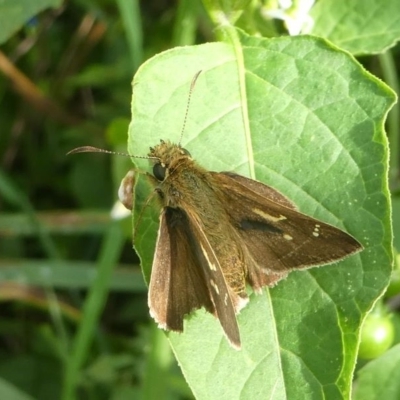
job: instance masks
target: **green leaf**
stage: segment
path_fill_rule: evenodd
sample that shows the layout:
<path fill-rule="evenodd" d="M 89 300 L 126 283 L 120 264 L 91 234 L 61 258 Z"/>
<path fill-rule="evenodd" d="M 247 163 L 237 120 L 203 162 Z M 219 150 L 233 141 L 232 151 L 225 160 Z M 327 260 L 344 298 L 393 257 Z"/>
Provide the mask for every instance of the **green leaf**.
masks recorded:
<path fill-rule="evenodd" d="M 400 343 L 389 350 L 383 355 L 375 360 L 370 362 L 358 372 L 358 378 L 355 385 L 354 396 L 354 400 L 374 400 L 378 399 L 391 400 L 398 400 L 400 397 Z"/>
<path fill-rule="evenodd" d="M 63 0 L 14 0 L 12 1 L 4 1 L 0 2 L 0 44 L 4 42 L 16 32 L 31 18 L 43 10 L 49 7 L 59 7 Z"/>
<path fill-rule="evenodd" d="M 161 139 L 179 142 L 190 83 L 197 70 L 202 70 L 195 87 L 182 142 L 200 164 L 210 170 L 233 170 L 248 177 L 254 173 L 257 179 L 276 188 L 293 201 L 301 211 L 346 230 L 362 242 L 365 248 L 363 252 L 333 265 L 290 274 L 286 280 L 259 296 L 252 295 L 250 303 L 238 317 L 243 349 L 238 352 L 229 347 L 217 319 L 201 310 L 186 318 L 184 334 L 169 333 L 168 337 L 185 376 L 197 399 L 246 399 L 250 398 L 297 399 L 311 398 L 336 400 L 349 397 L 360 325 L 364 316 L 388 283 L 392 263 L 390 215 L 387 182 L 387 141 L 383 131 L 383 121 L 395 98 L 391 90 L 363 69 L 351 56 L 334 48 L 323 40 L 306 36 L 269 39 L 249 37 L 241 34 L 244 66 L 236 60 L 237 49 L 222 43 L 179 48 L 164 52 L 145 63 L 135 76 L 128 152 L 142 157 Z M 141 257 L 145 276 L 149 278 L 156 237 L 159 208 L 154 200 L 154 190 L 145 179 L 140 179 L 137 189 L 137 204 L 148 202 L 141 216 L 135 243 Z M 139 169 L 148 170 L 148 160 L 136 159 Z"/>
<path fill-rule="evenodd" d="M 393 46 L 400 39 L 400 6 L 398 0 L 350 0 L 346 1 L 326 0 L 319 0 L 311 10 L 311 15 L 314 19 L 315 23 L 312 33 L 328 39 L 340 47 L 356 55 L 381 53 Z"/>

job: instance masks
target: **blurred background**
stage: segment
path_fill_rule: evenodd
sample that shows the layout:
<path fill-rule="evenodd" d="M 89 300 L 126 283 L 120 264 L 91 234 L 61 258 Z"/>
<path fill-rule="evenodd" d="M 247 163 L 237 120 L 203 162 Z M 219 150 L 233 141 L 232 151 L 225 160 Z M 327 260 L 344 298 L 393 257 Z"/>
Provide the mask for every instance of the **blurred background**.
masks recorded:
<path fill-rule="evenodd" d="M 71 387 L 77 384 L 81 399 L 170 398 L 192 398 L 163 334 L 150 323 L 147 304 L 147 289 L 132 244 L 132 222 L 130 217 L 114 222 L 110 215 L 121 179 L 132 165 L 128 158 L 100 154 L 65 155 L 73 148 L 85 145 L 126 152 L 133 76 L 140 64 L 155 54 L 175 46 L 213 39 L 212 26 L 198 0 L 176 2 L 168 0 L 133 1 L 119 0 L 69 0 L 54 8 L 46 8 L 5 41 L 0 48 L 0 288 L 1 309 L 0 328 L 0 399 L 11 398 L 8 384 L 13 384 L 23 392 L 41 400 L 67 398 Z M 93 320 L 82 321 L 82 311 L 87 311 Z M 22 1 L 21 8 L 29 6 L 29 2 Z"/>

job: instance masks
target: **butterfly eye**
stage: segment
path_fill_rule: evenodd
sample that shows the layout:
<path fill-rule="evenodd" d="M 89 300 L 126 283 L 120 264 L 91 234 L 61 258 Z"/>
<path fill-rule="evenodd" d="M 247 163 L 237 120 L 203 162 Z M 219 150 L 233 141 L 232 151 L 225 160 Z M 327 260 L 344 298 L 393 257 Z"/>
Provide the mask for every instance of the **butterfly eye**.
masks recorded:
<path fill-rule="evenodd" d="M 181 148 L 182 151 L 184 155 L 188 155 L 187 156 L 191 157 L 191 155 L 189 151 L 183 148 Z"/>
<path fill-rule="evenodd" d="M 161 164 L 162 163 L 158 163 L 153 166 L 153 174 L 157 180 L 162 181 L 165 179 L 166 173 L 166 166 Z"/>

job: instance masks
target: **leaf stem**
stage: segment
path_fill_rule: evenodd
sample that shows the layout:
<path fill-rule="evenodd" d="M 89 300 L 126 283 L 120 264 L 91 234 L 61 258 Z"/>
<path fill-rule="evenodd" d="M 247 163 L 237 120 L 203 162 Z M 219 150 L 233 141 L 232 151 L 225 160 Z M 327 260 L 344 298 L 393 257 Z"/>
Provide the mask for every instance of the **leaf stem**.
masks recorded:
<path fill-rule="evenodd" d="M 397 102 L 389 113 L 387 119 L 387 124 L 388 128 L 387 131 L 390 147 L 390 152 L 391 154 L 389 168 L 389 181 L 392 187 L 398 187 L 400 175 L 399 168 L 400 159 L 399 155 L 400 127 L 400 110 L 399 105 Z M 378 56 L 381 66 L 384 79 L 399 97 L 400 88 L 395 65 L 391 51 L 389 50 Z"/>
<path fill-rule="evenodd" d="M 239 9 L 225 11 L 220 5 L 218 1 L 204 0 L 204 4 L 211 18 L 217 26 L 217 35 L 221 41 L 224 41 L 232 45 L 236 58 L 238 69 L 239 88 L 240 92 L 242 118 L 245 135 L 247 153 L 249 168 L 249 176 L 253 179 L 255 179 L 254 157 L 251 133 L 249 117 L 245 74 L 246 76 L 246 71 L 243 52 L 243 48 L 237 31 L 233 24 L 239 17 L 243 10 Z"/>

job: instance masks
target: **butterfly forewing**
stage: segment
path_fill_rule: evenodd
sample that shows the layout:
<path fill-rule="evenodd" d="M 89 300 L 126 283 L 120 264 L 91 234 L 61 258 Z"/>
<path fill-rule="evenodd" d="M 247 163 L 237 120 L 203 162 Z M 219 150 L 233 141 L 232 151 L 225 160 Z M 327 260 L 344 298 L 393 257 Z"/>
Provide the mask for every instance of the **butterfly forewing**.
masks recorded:
<path fill-rule="evenodd" d="M 203 307 L 218 317 L 227 337 L 234 347 L 240 348 L 240 337 L 235 314 L 235 308 L 232 301 L 233 297 L 244 306 L 246 299 L 238 299 L 230 290 L 225 280 L 220 266 L 206 237 L 196 223 L 189 218 L 183 210 L 164 207 L 160 217 L 160 226 L 152 269 L 149 291 L 149 306 L 151 314 L 161 328 L 182 332 L 184 316 L 197 309 Z"/>
<path fill-rule="evenodd" d="M 228 184 L 229 182 L 228 178 L 230 178 L 235 182 L 243 186 L 253 192 L 255 192 L 267 199 L 283 206 L 294 209 L 298 209 L 292 202 L 279 192 L 271 187 L 259 182 L 245 177 L 232 172 L 210 172 L 210 174 L 218 179 L 222 180 Z M 226 180 L 224 181 L 224 177 Z"/>
<path fill-rule="evenodd" d="M 181 211 L 167 207 L 162 210 L 160 217 L 160 224 L 150 280 L 148 301 L 151 315 L 163 329 L 178 331 L 183 331 L 183 320 L 185 315 L 196 309 L 203 307 L 209 312 L 214 313 L 214 307 L 209 294 L 203 271 L 194 250 L 192 233 L 187 222 L 187 217 Z"/>
<path fill-rule="evenodd" d="M 279 203 L 263 196 L 266 192 L 261 189 L 266 185 L 253 181 L 234 174 L 226 173 L 214 173 L 214 178 L 218 184 L 225 205 L 225 209 L 248 251 L 256 264 L 268 273 L 280 273 L 294 269 L 305 268 L 330 263 L 341 259 L 362 249 L 361 245 L 350 235 L 330 225 L 312 218 L 282 204 L 278 197 Z"/>
<path fill-rule="evenodd" d="M 213 303 L 215 307 L 215 313 L 221 324 L 227 337 L 233 346 L 238 349 L 240 348 L 240 335 L 235 314 L 241 310 L 248 303 L 248 298 L 246 294 L 239 295 L 233 291 L 226 279 L 223 272 L 223 268 L 220 263 L 214 250 L 211 245 L 207 236 L 207 232 L 202 229 L 195 215 L 191 215 L 189 211 L 188 218 L 192 229 L 197 239 L 195 243 L 197 258 L 204 272 L 206 283 Z"/>

